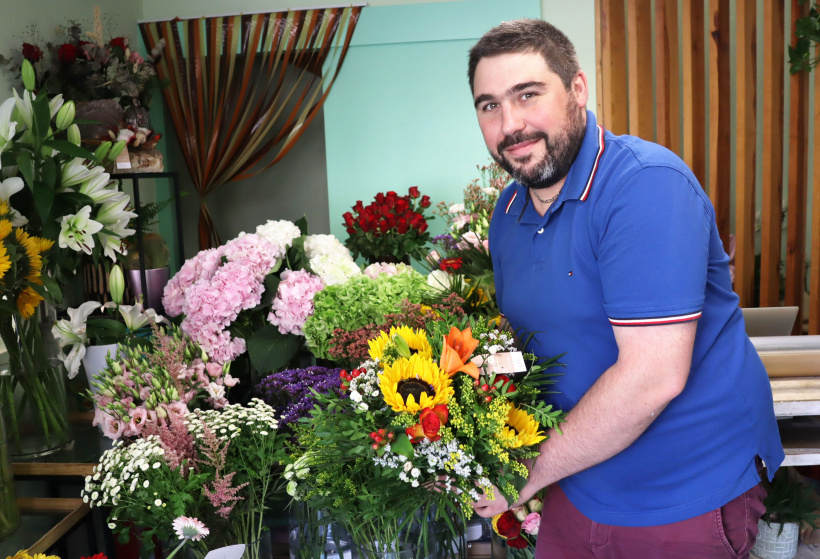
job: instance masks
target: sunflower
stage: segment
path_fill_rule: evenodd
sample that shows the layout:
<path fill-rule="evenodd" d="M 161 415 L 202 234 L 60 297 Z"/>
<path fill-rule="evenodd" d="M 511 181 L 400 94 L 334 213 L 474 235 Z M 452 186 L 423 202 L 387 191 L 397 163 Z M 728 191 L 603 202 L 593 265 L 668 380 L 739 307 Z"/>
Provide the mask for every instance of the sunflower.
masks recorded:
<path fill-rule="evenodd" d="M 5 240 L 11 232 L 13 228 L 11 221 L 7 219 L 0 219 L 0 241 Z"/>
<path fill-rule="evenodd" d="M 15 235 L 18 242 L 24 249 L 29 261 L 28 272 L 25 277 L 26 280 L 36 283 L 41 283 L 39 280 L 42 268 L 42 252 L 51 248 L 54 242 L 43 238 L 30 236 L 22 228 L 15 228 Z"/>
<path fill-rule="evenodd" d="M 454 393 L 450 378 L 440 371 L 437 364 L 430 358 L 417 353 L 413 355 L 408 359 L 399 359 L 385 367 L 384 372 L 379 375 L 379 386 L 385 401 L 396 412 L 409 412 L 414 414 L 425 408 L 430 408 L 439 404 L 446 404 Z"/>
<path fill-rule="evenodd" d="M 392 326 L 388 332 L 382 331 L 378 337 L 368 342 L 370 350 L 369 353 L 371 359 L 378 359 L 386 364 L 390 364 L 402 357 L 394 341 L 394 336 L 398 335 L 403 338 L 410 350 L 410 355 L 418 354 L 426 358 L 432 358 L 432 349 L 425 333 L 421 330 L 413 329 L 407 326 L 402 326 L 398 328 Z"/>
<path fill-rule="evenodd" d="M 511 405 L 508 417 L 507 422 L 498 438 L 500 443 L 507 448 L 516 448 L 533 445 L 539 443 L 547 438 L 542 432 L 539 432 L 539 423 L 527 412 Z"/>
<path fill-rule="evenodd" d="M 39 294 L 30 287 L 26 287 L 20 294 L 17 299 L 17 306 L 22 318 L 29 318 L 33 315 L 36 308 L 43 299 Z"/>
<path fill-rule="evenodd" d="M 11 262 L 5 245 L 0 241 L 0 281 L 2 281 L 5 276 L 6 272 L 11 268 Z"/>

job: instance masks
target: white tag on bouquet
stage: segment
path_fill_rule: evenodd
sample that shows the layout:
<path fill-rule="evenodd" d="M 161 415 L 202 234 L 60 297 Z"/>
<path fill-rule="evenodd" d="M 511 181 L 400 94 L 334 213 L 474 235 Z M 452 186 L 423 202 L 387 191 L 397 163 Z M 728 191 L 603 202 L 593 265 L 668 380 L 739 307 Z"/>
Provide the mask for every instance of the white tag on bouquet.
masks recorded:
<path fill-rule="evenodd" d="M 245 544 L 237 544 L 216 549 L 209 552 L 205 557 L 205 559 L 240 559 L 245 551 Z"/>
<path fill-rule="evenodd" d="M 489 373 L 503 374 L 507 375 L 526 371 L 526 365 L 521 352 L 500 352 L 492 355 L 487 358 L 487 368 Z"/>

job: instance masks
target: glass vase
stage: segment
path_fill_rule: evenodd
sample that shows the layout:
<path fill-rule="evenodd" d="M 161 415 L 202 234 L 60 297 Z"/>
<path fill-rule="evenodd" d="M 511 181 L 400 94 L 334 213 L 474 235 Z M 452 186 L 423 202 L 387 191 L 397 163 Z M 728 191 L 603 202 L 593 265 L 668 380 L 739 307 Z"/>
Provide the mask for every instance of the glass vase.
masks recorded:
<path fill-rule="evenodd" d="M 311 508 L 306 502 L 294 501 L 290 508 L 289 523 L 289 559 L 353 559 L 353 545 L 348 533 L 338 528 L 333 530 L 334 525 L 327 523 L 328 519 L 324 512 Z"/>
<path fill-rule="evenodd" d="M 12 472 L 7 450 L 2 419 L 0 415 L 0 543 L 14 533 L 19 526 L 20 521 L 19 512 L 17 507 Z"/>
<path fill-rule="evenodd" d="M 0 407 L 5 425 L 9 455 L 18 458 L 31 458 L 55 452 L 71 441 L 66 407 L 67 393 L 65 385 L 65 369 L 56 357 L 56 346 L 48 343 L 51 338 L 51 326 L 53 317 L 47 307 L 42 304 L 31 318 L 23 319 L 17 314 L 0 313 L 0 334 L 5 345 L 7 361 L 0 371 Z"/>

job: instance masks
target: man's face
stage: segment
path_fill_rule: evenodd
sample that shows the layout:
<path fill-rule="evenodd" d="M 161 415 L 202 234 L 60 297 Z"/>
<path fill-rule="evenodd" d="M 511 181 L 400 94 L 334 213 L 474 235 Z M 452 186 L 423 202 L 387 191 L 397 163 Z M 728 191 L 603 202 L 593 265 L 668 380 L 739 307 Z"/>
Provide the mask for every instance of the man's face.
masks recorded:
<path fill-rule="evenodd" d="M 545 188 L 555 184 L 566 176 L 580 148 L 585 132 L 586 77 L 581 73 L 575 77 L 568 92 L 557 73 L 551 71 L 543 57 L 537 53 L 516 53 L 484 58 L 477 65 L 474 78 L 474 100 L 479 124 L 486 144 L 493 158 L 520 183 L 535 188 Z"/>

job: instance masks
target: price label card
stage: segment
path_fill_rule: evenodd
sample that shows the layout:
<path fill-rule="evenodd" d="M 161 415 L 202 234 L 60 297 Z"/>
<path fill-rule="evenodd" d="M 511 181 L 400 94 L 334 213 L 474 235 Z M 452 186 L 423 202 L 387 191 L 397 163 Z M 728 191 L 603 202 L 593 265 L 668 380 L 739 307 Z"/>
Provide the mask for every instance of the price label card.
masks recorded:
<path fill-rule="evenodd" d="M 488 356 L 482 364 L 482 358 L 475 358 L 471 360 L 479 366 L 486 365 L 487 373 L 504 374 L 508 375 L 517 373 L 526 372 L 526 366 L 522 352 L 500 352 L 493 355 Z"/>
<path fill-rule="evenodd" d="M 131 169 L 132 167 L 130 160 L 130 156 L 127 147 L 125 147 L 115 160 L 116 165 L 116 169 Z"/>
<path fill-rule="evenodd" d="M 209 552 L 205 557 L 205 559 L 241 559 L 246 547 L 245 544 L 237 544 L 216 549 Z"/>

